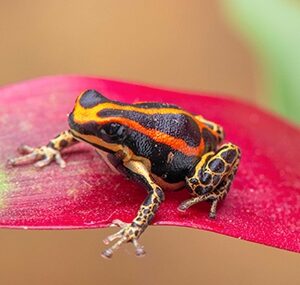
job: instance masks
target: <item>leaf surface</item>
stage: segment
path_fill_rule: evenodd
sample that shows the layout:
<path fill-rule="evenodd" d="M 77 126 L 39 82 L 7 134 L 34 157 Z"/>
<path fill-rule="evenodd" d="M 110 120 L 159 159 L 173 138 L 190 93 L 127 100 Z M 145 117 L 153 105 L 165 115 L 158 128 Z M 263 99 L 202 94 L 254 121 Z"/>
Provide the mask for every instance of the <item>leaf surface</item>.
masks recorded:
<path fill-rule="evenodd" d="M 34 146 L 43 145 L 61 131 L 67 129 L 67 114 L 72 110 L 74 101 L 79 94 L 86 89 L 96 89 L 112 99 L 126 102 L 149 101 L 158 101 L 176 104 L 196 114 L 200 114 L 222 125 L 227 135 L 226 140 L 237 144 L 242 149 L 242 160 L 236 177 L 227 198 L 219 204 L 216 220 L 208 219 L 209 204 L 205 202 L 193 206 L 183 214 L 176 209 L 182 201 L 190 197 L 188 191 L 167 192 L 165 201 L 160 208 L 153 222 L 156 225 L 174 225 L 190 227 L 211 231 L 296 252 L 300 252 L 300 213 L 299 209 L 300 197 L 300 131 L 282 120 L 247 104 L 206 94 L 190 94 L 95 78 L 68 76 L 43 78 L 1 88 L 0 95 L 0 228 L 45 229 L 93 228 L 106 227 L 116 218 L 129 222 L 133 219 L 141 203 L 146 195 L 146 191 L 139 185 L 110 170 L 91 147 L 85 144 L 79 144 L 63 152 L 63 156 L 68 166 L 63 170 L 54 163 L 43 169 L 37 169 L 30 165 L 11 167 L 6 165 L 7 158 L 16 156 L 16 149 L 22 143 Z"/>

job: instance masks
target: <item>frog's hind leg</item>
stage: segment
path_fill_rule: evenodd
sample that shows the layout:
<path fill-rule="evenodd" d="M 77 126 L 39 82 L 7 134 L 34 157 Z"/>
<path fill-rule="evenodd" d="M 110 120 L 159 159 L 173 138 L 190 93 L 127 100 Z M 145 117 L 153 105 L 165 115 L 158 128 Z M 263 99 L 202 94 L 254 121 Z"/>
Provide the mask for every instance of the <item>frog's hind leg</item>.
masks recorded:
<path fill-rule="evenodd" d="M 225 135 L 225 134 L 222 126 L 219 125 L 211 121 L 204 119 L 202 116 L 198 115 L 194 117 L 206 126 L 213 131 L 217 139 L 219 145 L 224 139 Z"/>
<path fill-rule="evenodd" d="M 203 201 L 211 201 L 210 217 L 215 219 L 218 201 L 224 198 L 228 192 L 237 170 L 240 159 L 240 151 L 238 147 L 230 143 L 222 146 L 216 153 L 210 152 L 204 155 L 194 170 L 186 179 L 187 185 L 195 197 L 182 202 L 178 208 L 180 211 L 184 211 L 196 203 Z"/>

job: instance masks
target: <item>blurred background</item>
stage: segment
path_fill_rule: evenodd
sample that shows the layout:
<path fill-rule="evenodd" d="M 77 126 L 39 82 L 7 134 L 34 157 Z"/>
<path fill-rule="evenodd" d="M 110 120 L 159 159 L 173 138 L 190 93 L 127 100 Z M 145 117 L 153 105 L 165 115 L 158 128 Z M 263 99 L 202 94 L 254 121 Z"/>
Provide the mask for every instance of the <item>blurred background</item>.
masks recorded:
<path fill-rule="evenodd" d="M 206 91 L 247 101 L 274 112 L 295 124 L 299 124 L 300 90 L 300 2 L 296 0 L 276 0 L 172 1 L 116 1 L 112 0 L 60 1 L 15 0 L 0 2 L 0 86 L 45 75 L 68 74 L 90 75 L 149 84 L 168 88 L 195 91 Z M 205 282 L 212 284 L 299 284 L 299 255 L 202 231 L 170 227 L 152 227 L 141 237 L 149 256 L 136 260 L 130 247 L 119 251 L 111 262 L 100 258 L 101 241 L 112 229 L 81 231 L 1 231 L 0 283 L 5 284 L 101 284 L 168 284 L 191 284 Z"/>

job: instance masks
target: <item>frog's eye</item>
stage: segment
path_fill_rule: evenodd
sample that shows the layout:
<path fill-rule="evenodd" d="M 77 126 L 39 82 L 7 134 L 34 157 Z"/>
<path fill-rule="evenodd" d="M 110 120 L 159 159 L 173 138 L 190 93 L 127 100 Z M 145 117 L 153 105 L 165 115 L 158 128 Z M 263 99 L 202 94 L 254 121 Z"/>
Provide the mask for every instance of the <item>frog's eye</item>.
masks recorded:
<path fill-rule="evenodd" d="M 101 135 L 102 136 L 104 140 L 111 142 L 118 142 L 122 141 L 126 137 L 127 131 L 126 127 L 123 126 L 117 123 L 111 123 L 109 124 L 103 125 L 100 131 Z"/>

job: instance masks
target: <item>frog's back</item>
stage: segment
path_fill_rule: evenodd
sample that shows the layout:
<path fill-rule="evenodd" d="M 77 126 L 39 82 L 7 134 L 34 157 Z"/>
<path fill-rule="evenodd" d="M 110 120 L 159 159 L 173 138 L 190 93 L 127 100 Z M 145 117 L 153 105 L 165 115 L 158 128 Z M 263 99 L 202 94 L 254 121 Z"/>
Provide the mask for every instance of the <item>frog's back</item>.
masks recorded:
<path fill-rule="evenodd" d="M 129 128 L 128 134 L 123 144 L 130 148 L 137 157 L 147 158 L 151 163 L 151 172 L 172 183 L 182 181 L 187 173 L 199 159 L 199 155 L 203 150 L 201 134 L 199 125 L 192 115 L 174 105 L 162 103 L 148 102 L 146 103 L 139 103 L 120 108 L 103 109 L 99 114 L 102 118 L 109 117 L 122 118 L 123 121 Z"/>

